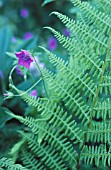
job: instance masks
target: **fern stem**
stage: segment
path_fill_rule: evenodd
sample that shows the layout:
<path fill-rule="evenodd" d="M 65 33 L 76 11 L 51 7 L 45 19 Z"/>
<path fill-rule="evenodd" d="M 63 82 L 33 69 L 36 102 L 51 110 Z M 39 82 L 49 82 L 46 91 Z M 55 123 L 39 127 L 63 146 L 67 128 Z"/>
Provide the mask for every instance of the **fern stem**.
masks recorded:
<path fill-rule="evenodd" d="M 93 100 L 93 105 L 91 111 L 89 124 L 88 122 L 88 128 L 90 128 L 92 121 L 93 114 L 94 112 L 93 108 L 94 108 L 98 100 L 97 101 L 100 89 L 99 83 L 100 85 L 103 81 L 103 77 L 106 67 L 106 62 L 105 62 L 108 58 L 110 48 L 111 42 L 111 30 L 110 30 L 108 42 L 107 45 L 108 43 L 107 47 L 109 48 L 107 48 L 105 61 L 103 63 L 102 68 L 102 72 L 100 78 L 100 83 L 99 81 L 98 87 L 95 94 L 96 94 Z M 85 134 L 84 136 L 84 140 L 80 150 L 80 152 L 78 156 L 76 169 L 78 170 L 79 168 L 80 161 L 81 153 L 83 149 L 87 139 L 87 135 Z"/>
<path fill-rule="evenodd" d="M 94 101 L 91 114 L 90 117 L 90 121 L 88 125 L 89 128 L 90 126 L 92 121 L 93 111 L 94 113 L 93 109 L 95 106 L 97 102 L 98 94 L 99 96 L 100 87 L 99 84 L 100 84 L 103 82 L 103 77 L 106 67 L 106 62 L 105 62 L 108 58 L 110 48 L 111 42 L 111 38 L 110 40 L 111 34 L 111 29 L 110 31 L 108 43 L 108 47 L 106 53 L 106 57 L 104 62 L 102 66 L 102 72 L 100 78 L 100 82 L 98 85 L 98 87 L 96 91 L 96 93 L 95 97 L 93 101 Z"/>
<path fill-rule="evenodd" d="M 48 95 L 45 84 L 43 75 L 39 66 L 35 58 L 36 57 L 33 57 L 38 70 L 39 70 L 43 81 L 43 84 L 46 95 L 48 98 Z"/>

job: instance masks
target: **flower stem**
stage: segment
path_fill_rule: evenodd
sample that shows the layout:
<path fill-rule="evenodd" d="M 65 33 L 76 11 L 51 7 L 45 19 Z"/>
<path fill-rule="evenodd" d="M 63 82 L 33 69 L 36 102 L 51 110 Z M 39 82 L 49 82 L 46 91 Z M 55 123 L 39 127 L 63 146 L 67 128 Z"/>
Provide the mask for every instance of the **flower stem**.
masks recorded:
<path fill-rule="evenodd" d="M 33 57 L 38 70 L 39 70 L 43 81 L 43 84 L 46 95 L 48 98 L 48 95 L 45 84 L 43 75 L 42 74 L 41 70 L 35 58 L 36 57 Z"/>
<path fill-rule="evenodd" d="M 9 77 L 9 84 L 10 82 L 9 86 L 17 91 L 18 90 L 15 86 L 12 79 L 12 74 L 14 70 L 16 67 L 17 66 L 14 66 L 11 71 Z M 28 92 L 36 86 L 42 79 L 41 77 L 36 83 L 27 90 L 26 91 L 19 95 L 12 95 L 15 96 L 21 96 Z"/>
<path fill-rule="evenodd" d="M 13 95 L 16 96 L 21 96 L 25 94 L 35 87 L 42 79 L 41 77 L 36 83 L 27 90 L 21 94 L 19 95 Z M 19 89 L 18 89 L 13 85 L 11 83 L 11 87 L 18 92 Z"/>
<path fill-rule="evenodd" d="M 9 83 L 12 84 L 13 84 L 12 75 L 13 72 L 17 66 L 14 66 L 11 71 L 9 77 Z"/>

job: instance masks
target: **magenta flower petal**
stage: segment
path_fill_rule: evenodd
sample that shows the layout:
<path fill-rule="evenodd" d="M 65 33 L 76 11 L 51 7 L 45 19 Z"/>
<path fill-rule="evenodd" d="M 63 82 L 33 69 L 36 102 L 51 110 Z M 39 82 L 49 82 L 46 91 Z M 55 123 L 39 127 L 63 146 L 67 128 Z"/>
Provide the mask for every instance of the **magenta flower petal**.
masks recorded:
<path fill-rule="evenodd" d="M 71 33 L 69 29 L 65 28 L 63 31 L 65 36 L 70 37 Z"/>
<path fill-rule="evenodd" d="M 15 54 L 17 58 L 19 58 L 23 56 L 24 54 L 21 52 L 16 52 Z"/>
<path fill-rule="evenodd" d="M 25 50 L 22 49 L 21 52 L 22 50 L 23 54 L 29 55 L 29 52 Z"/>
<path fill-rule="evenodd" d="M 37 90 L 32 90 L 30 94 L 31 96 L 36 97 L 37 97 Z"/>
<path fill-rule="evenodd" d="M 3 74 L 1 70 L 0 71 L 0 79 L 4 78 L 3 77 Z"/>
<path fill-rule="evenodd" d="M 25 55 L 28 57 L 29 55 L 29 60 L 33 61 L 33 59 L 29 52 L 25 50 L 20 50 L 24 53 L 22 54 Z"/>
<path fill-rule="evenodd" d="M 28 51 L 25 50 L 21 50 L 21 52 L 16 52 L 15 54 L 18 59 L 19 57 L 18 64 L 18 65 L 23 66 L 27 67 L 25 68 L 30 68 L 30 65 L 32 61 L 33 63 L 33 59 L 31 55 Z"/>
<path fill-rule="evenodd" d="M 18 65 L 23 66 L 24 64 L 24 62 L 22 58 L 19 58 L 18 63 Z"/>
<path fill-rule="evenodd" d="M 29 10 L 26 8 L 22 8 L 20 11 L 20 16 L 23 18 L 27 18 L 29 15 Z"/>
<path fill-rule="evenodd" d="M 51 36 L 48 40 L 48 47 L 50 51 L 51 49 L 51 51 L 56 49 L 57 47 L 57 42 L 56 38 L 52 37 Z"/>
<path fill-rule="evenodd" d="M 23 76 L 22 72 L 21 71 L 18 67 L 17 65 L 16 70 L 16 71 L 19 76 Z"/>
<path fill-rule="evenodd" d="M 31 60 L 29 61 L 23 63 L 23 64 L 26 68 L 30 68 L 30 65 L 32 61 Z"/>
<path fill-rule="evenodd" d="M 26 32 L 23 37 L 24 40 L 28 40 L 33 38 L 34 36 L 35 35 L 31 32 Z"/>

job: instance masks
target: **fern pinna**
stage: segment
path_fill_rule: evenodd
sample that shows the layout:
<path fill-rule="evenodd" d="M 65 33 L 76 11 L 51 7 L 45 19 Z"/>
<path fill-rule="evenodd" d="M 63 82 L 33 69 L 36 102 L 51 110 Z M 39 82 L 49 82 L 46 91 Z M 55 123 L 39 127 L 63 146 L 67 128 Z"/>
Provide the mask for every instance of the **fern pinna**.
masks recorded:
<path fill-rule="evenodd" d="M 14 85 L 10 85 L 21 97 L 25 101 L 31 106 L 35 107 L 37 110 L 37 115 L 34 117 L 24 117 L 8 113 L 30 128 L 29 132 L 20 132 L 21 135 L 25 142 L 19 149 L 20 157 L 19 155 L 19 160 L 24 168 L 34 170 L 43 170 L 47 169 L 58 170 L 70 170 L 90 168 L 101 167 L 110 168 L 111 156 L 111 148 L 110 144 L 111 138 L 111 124 L 110 120 L 111 114 L 111 75 L 110 71 L 111 61 L 111 16 L 110 12 L 111 8 L 111 0 L 94 0 L 90 3 L 86 2 L 82 2 L 79 0 L 71 0 L 74 6 L 78 9 L 77 20 L 75 21 L 58 12 L 53 12 L 52 14 L 56 15 L 71 32 L 71 37 L 66 37 L 59 32 L 49 27 L 45 27 L 49 29 L 68 52 L 67 61 L 65 61 L 44 48 L 40 47 L 46 52 L 49 57 L 50 62 L 54 65 L 57 70 L 55 74 L 46 69 L 41 69 L 42 74 L 47 85 L 48 97 L 35 99 L 29 95 L 17 89 Z M 3 164 L 4 168 L 5 164 Z"/>

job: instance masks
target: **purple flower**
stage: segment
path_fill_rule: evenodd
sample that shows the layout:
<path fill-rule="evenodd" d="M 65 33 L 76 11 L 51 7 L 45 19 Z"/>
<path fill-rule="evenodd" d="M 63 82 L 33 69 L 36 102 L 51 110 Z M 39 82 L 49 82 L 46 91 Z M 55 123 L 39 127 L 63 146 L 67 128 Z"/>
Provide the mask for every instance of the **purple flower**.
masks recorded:
<path fill-rule="evenodd" d="M 29 16 L 29 12 L 27 8 L 22 8 L 20 11 L 20 16 L 23 18 L 27 18 Z"/>
<path fill-rule="evenodd" d="M 34 37 L 33 33 L 30 32 L 26 32 L 23 37 L 24 40 L 28 40 Z"/>
<path fill-rule="evenodd" d="M 63 31 L 64 35 L 68 37 L 70 37 L 71 32 L 70 31 L 69 29 L 65 28 Z"/>
<path fill-rule="evenodd" d="M 1 70 L 0 71 L 0 79 L 3 79 L 3 74 Z"/>
<path fill-rule="evenodd" d="M 30 53 L 25 50 L 21 50 L 21 52 L 16 52 L 15 54 L 18 59 L 19 57 L 18 64 L 18 65 L 23 66 L 27 67 L 25 68 L 30 68 L 30 65 L 32 61 L 33 63 L 33 59 Z"/>
<path fill-rule="evenodd" d="M 22 72 L 21 71 L 18 67 L 17 65 L 16 70 L 16 71 L 19 76 L 23 76 Z"/>
<path fill-rule="evenodd" d="M 31 96 L 36 98 L 37 96 L 37 90 L 32 90 L 30 94 Z"/>
<path fill-rule="evenodd" d="M 48 40 L 48 47 L 50 51 L 51 49 L 51 51 L 56 49 L 57 45 L 57 41 L 56 38 L 52 37 L 51 36 Z"/>
<path fill-rule="evenodd" d="M 14 36 L 13 35 L 11 39 L 12 43 L 16 43 L 16 37 Z"/>

